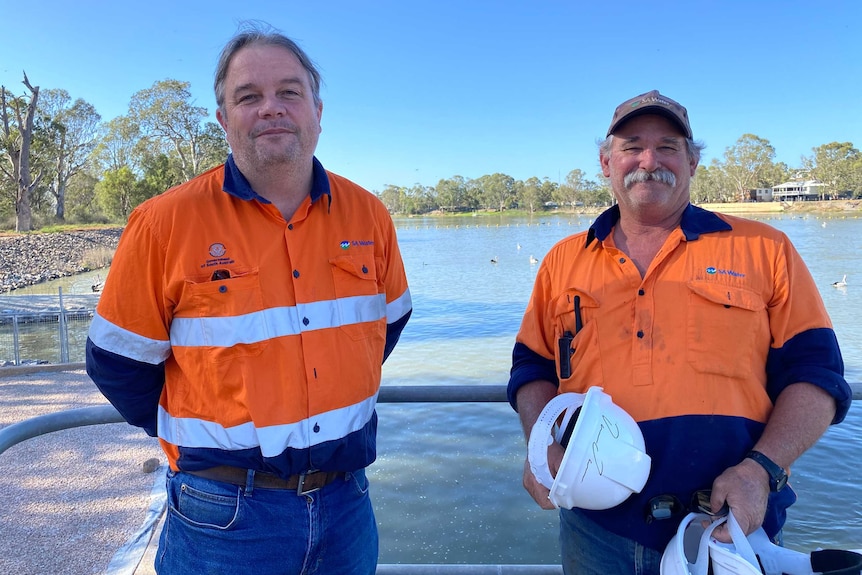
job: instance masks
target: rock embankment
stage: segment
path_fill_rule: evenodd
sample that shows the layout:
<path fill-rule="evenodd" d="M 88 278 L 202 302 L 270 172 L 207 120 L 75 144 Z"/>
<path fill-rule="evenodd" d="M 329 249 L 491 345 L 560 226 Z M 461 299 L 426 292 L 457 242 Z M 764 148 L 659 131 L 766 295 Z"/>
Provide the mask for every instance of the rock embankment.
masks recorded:
<path fill-rule="evenodd" d="M 81 230 L 53 233 L 35 233 L 0 236 L 0 292 L 5 292 L 49 280 L 84 272 L 109 264 L 122 232 L 122 228 L 108 228 L 104 229 Z"/>

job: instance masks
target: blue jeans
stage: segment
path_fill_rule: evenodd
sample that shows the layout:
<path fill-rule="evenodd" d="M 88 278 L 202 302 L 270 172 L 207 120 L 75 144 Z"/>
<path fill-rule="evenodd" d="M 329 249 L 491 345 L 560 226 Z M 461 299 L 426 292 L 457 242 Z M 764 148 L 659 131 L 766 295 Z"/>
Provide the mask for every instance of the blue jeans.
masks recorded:
<path fill-rule="evenodd" d="M 334 481 L 318 491 L 299 496 L 295 491 L 254 488 L 250 489 L 182 473 L 169 472 L 167 480 L 168 508 L 155 563 L 156 572 L 162 575 L 192 574 L 259 575 L 371 575 L 375 573 L 378 555 L 378 533 L 368 491 L 368 481 L 363 469 Z"/>
<path fill-rule="evenodd" d="M 659 575 L 662 552 L 641 545 L 632 540 L 614 534 L 600 527 L 577 510 L 560 509 L 560 537 L 562 564 L 565 575 Z"/>

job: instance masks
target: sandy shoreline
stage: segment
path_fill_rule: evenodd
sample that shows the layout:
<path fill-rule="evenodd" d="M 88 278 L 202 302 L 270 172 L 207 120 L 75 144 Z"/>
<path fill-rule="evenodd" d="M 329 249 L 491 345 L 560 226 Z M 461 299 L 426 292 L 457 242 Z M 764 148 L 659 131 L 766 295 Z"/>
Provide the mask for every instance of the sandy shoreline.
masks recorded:
<path fill-rule="evenodd" d="M 140 527 L 145 517 L 156 475 L 142 472 L 143 461 L 157 457 L 163 465 L 165 460 L 156 440 L 124 423 L 84 427 L 51 433 L 15 445 L 0 455 L 0 550 L 0 573 L 75 575 L 104 572 L 114 555 Z M 0 428 L 43 414 L 107 403 L 84 371 L 20 373 L 11 377 L 0 369 Z"/>

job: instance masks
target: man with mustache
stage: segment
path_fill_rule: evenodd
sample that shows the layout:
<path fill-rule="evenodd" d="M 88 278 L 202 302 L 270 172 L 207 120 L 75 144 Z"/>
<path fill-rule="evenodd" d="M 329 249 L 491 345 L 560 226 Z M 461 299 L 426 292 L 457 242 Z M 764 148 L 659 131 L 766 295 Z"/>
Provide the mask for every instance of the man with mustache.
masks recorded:
<path fill-rule="evenodd" d="M 835 334 L 811 275 L 786 236 L 766 224 L 707 211 L 690 204 L 689 187 L 704 146 L 693 139 L 686 108 L 655 90 L 624 102 L 616 110 L 599 154 L 603 174 L 609 179 L 617 204 L 600 215 L 588 230 L 561 240 L 543 259 L 514 347 L 508 394 L 528 438 L 546 403 L 563 391 L 582 393 L 597 385 L 636 421 L 652 464 L 644 487 L 610 509 L 560 509 L 560 537 L 565 574 L 658 574 L 663 551 L 700 491 L 703 509 L 715 513 L 728 505 L 747 534 L 762 526 L 771 538 L 779 541 L 787 509 L 797 497 L 786 481 L 789 466 L 824 433 L 828 425 L 842 421 L 852 400 Z M 534 475 L 527 459 L 524 470 L 524 486 L 541 508 L 554 509 L 548 490 Z M 554 440 L 547 451 L 550 471 L 557 474 L 565 449 Z M 596 453 L 597 440 L 588 456 L 609 470 L 611 452 Z M 724 525 L 714 532 L 720 540 L 730 541 Z"/>
<path fill-rule="evenodd" d="M 170 467 L 167 477 L 168 508 L 155 565 L 158 574 L 207 573 L 271 575 L 304 573 L 372 575 L 376 569 L 379 541 L 364 469 L 376 459 L 377 397 L 383 363 L 396 344 L 413 308 L 393 224 L 385 207 L 375 196 L 348 180 L 325 170 L 314 154 L 321 128 L 320 74 L 301 47 L 275 30 L 248 26 L 228 42 L 222 52 L 215 75 L 216 114 L 232 150 L 226 163 L 139 206 L 131 215 L 114 258 L 87 340 L 87 369 L 95 383 L 128 422 L 159 438 Z"/>

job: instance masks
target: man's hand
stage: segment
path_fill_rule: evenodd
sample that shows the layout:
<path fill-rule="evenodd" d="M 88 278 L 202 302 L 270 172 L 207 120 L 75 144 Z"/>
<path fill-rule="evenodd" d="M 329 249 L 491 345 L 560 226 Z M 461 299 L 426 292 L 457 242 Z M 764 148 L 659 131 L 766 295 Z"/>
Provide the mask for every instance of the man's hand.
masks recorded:
<path fill-rule="evenodd" d="M 526 457 L 524 466 L 523 485 L 526 490 L 542 509 L 551 510 L 556 508 L 548 498 L 550 490 L 537 480 L 530 467 L 529 459 Z M 562 448 L 556 441 L 548 449 L 548 464 L 552 477 L 556 477 L 564 452 Z"/>
<path fill-rule="evenodd" d="M 749 459 L 744 459 L 741 463 L 726 470 L 715 480 L 712 487 L 711 506 L 713 511 L 717 511 L 723 505 L 727 503 L 745 534 L 750 534 L 762 525 L 765 515 L 768 501 L 769 489 L 769 477 L 765 470 L 757 463 Z M 727 543 L 732 542 L 726 523 L 715 529 L 713 535 L 717 540 Z"/>

